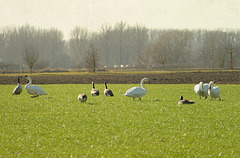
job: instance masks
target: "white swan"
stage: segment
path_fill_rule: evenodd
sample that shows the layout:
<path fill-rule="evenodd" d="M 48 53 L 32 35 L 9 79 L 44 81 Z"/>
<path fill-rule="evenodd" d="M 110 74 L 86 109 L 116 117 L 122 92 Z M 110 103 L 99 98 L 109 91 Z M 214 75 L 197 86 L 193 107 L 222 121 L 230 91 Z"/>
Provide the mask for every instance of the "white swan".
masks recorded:
<path fill-rule="evenodd" d="M 208 94 L 209 85 L 207 84 L 203 84 L 203 82 L 200 82 L 200 83 L 194 86 L 194 90 L 196 94 L 198 94 L 200 100 L 202 98 L 200 97 L 205 97 L 205 100 L 207 98 Z"/>
<path fill-rule="evenodd" d="M 38 97 L 40 95 L 48 95 L 48 93 L 46 93 L 44 89 L 42 87 L 34 85 L 32 85 L 32 79 L 27 75 L 24 77 L 28 78 L 29 82 L 29 83 L 25 85 L 25 89 L 26 89 L 28 93 L 34 95 L 33 97 L 32 95 L 32 99 L 34 97 Z"/>
<path fill-rule="evenodd" d="M 87 100 L 87 96 L 84 92 L 83 94 L 79 94 L 78 96 L 78 100 L 82 103 L 85 102 L 85 104 Z"/>
<path fill-rule="evenodd" d="M 124 96 L 131 97 L 133 98 L 134 101 L 134 98 L 138 98 L 141 100 L 141 97 L 146 94 L 147 94 L 147 90 L 144 86 L 143 84 L 145 81 L 149 82 L 149 78 L 144 78 L 140 81 L 142 82 L 140 83 L 142 88 L 138 87 L 133 87 L 126 91 L 126 94 L 125 92 Z"/>
<path fill-rule="evenodd" d="M 92 82 L 93 87 L 91 91 L 91 95 L 94 96 L 99 96 L 100 93 L 98 89 L 95 89 L 94 82 Z"/>
<path fill-rule="evenodd" d="M 107 84 L 108 82 L 106 80 L 105 85 L 104 95 L 109 96 L 114 96 L 113 92 L 109 89 L 107 88 Z"/>
<path fill-rule="evenodd" d="M 18 76 L 18 83 L 14 90 L 13 91 L 13 95 L 19 95 L 22 91 L 22 87 L 20 83 L 20 80 L 21 76 Z"/>
<path fill-rule="evenodd" d="M 219 87 L 217 86 L 218 87 L 214 87 L 214 85 L 212 81 L 209 83 L 209 87 L 208 94 L 210 97 L 212 101 L 214 97 L 215 98 L 219 98 L 220 102 L 221 101 L 220 94 L 221 92 Z"/>

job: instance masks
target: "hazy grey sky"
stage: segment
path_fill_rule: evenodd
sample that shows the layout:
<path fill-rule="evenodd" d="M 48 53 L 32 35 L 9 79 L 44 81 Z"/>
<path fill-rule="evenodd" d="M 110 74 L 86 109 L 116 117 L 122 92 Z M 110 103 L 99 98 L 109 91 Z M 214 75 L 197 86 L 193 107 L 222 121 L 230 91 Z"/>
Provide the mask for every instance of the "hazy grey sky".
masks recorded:
<path fill-rule="evenodd" d="M 48 28 L 52 27 L 57 28 L 63 31 L 66 38 L 68 37 L 70 31 L 76 26 L 83 27 L 93 31 L 98 31 L 102 24 L 109 24 L 113 26 L 118 22 L 123 21 L 130 25 L 141 24 L 149 28 L 206 28 L 210 29 L 221 28 L 240 28 L 240 0 L 0 0 L 0 27 L 15 25 L 17 26 L 27 24 L 42 28 Z"/>

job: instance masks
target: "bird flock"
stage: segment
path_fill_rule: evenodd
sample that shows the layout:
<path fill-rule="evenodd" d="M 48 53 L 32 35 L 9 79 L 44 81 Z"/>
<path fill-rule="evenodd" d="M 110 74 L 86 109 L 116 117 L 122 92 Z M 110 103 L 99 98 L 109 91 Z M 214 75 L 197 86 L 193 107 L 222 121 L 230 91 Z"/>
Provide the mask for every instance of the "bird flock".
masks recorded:
<path fill-rule="evenodd" d="M 208 83 L 203 84 L 203 82 L 201 82 L 193 87 L 195 92 L 199 97 L 200 100 L 202 96 L 203 96 L 206 100 L 209 95 L 211 100 L 212 100 L 218 97 L 221 102 L 220 92 L 221 93 L 220 89 L 218 86 L 214 88 L 214 83 L 211 81 Z M 142 97 L 148 93 L 147 89 L 144 85 L 145 82 L 150 82 L 149 78 L 143 78 L 140 83 L 140 87 L 133 87 L 127 90 L 125 94 L 122 96 L 130 97 L 134 99 L 135 98 L 139 98 L 140 101 Z M 36 85 L 32 85 L 32 79 L 27 75 L 24 76 L 28 79 L 28 83 L 25 86 L 26 91 L 33 96 L 30 97 L 34 98 L 37 97 L 41 95 L 48 95 L 48 93 L 41 87 Z M 14 89 L 12 94 L 15 95 L 20 95 L 22 91 L 22 87 L 20 83 L 20 78 L 21 80 L 22 76 L 18 76 L 18 81 L 17 85 Z M 113 97 L 114 95 L 111 89 L 108 89 L 107 85 L 108 83 L 109 82 L 105 81 L 105 86 L 104 95 L 108 97 Z M 87 99 L 87 97 L 86 93 L 80 93 L 78 96 L 78 100 L 82 103 L 86 103 Z M 95 88 L 94 82 L 92 82 L 92 86 L 91 93 L 92 96 L 99 96 L 100 94 L 99 90 Z M 194 101 L 186 99 L 185 98 L 184 100 L 182 95 L 178 104 L 191 104 L 195 103 Z"/>

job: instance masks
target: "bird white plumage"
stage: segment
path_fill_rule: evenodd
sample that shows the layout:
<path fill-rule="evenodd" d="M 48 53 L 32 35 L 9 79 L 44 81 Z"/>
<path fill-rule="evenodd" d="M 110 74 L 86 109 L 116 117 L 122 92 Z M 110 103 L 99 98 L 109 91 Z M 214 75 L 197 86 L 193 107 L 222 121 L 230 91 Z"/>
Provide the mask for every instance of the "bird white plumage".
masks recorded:
<path fill-rule="evenodd" d="M 217 85 L 217 87 L 214 87 L 214 85 L 212 81 L 210 81 L 209 86 L 208 94 L 210 97 L 212 101 L 214 97 L 215 98 L 219 98 L 220 102 L 221 100 L 220 93 L 221 93 L 220 89 Z"/>
<path fill-rule="evenodd" d="M 205 97 L 205 100 L 207 98 L 208 94 L 209 85 L 206 83 L 207 84 L 203 84 L 203 82 L 200 82 L 200 83 L 194 86 L 194 90 L 196 94 L 198 94 L 200 100 L 202 98 L 200 97 Z"/>
<path fill-rule="evenodd" d="M 24 77 L 28 78 L 29 82 L 29 83 L 25 85 L 25 89 L 26 89 L 28 93 L 34 95 L 31 97 L 38 97 L 40 95 L 48 95 L 48 93 L 46 93 L 46 92 L 42 87 L 34 85 L 32 85 L 32 79 L 27 75 Z"/>
<path fill-rule="evenodd" d="M 85 104 L 87 100 L 87 96 L 84 92 L 83 94 L 79 94 L 78 96 L 78 100 L 82 103 L 85 102 Z"/>
<path fill-rule="evenodd" d="M 141 101 L 141 97 L 145 95 L 146 93 L 147 95 L 147 89 L 143 86 L 145 85 L 143 85 L 145 81 L 149 82 L 149 78 L 143 78 L 141 81 L 140 85 L 142 86 L 140 87 L 133 87 L 126 91 L 126 94 L 125 92 L 124 96 L 131 97 L 134 99 L 135 98 L 139 98 Z"/>
<path fill-rule="evenodd" d="M 13 95 L 19 95 L 22 91 L 22 87 L 20 83 L 20 80 L 21 76 L 18 76 L 18 83 L 14 90 L 13 91 Z"/>

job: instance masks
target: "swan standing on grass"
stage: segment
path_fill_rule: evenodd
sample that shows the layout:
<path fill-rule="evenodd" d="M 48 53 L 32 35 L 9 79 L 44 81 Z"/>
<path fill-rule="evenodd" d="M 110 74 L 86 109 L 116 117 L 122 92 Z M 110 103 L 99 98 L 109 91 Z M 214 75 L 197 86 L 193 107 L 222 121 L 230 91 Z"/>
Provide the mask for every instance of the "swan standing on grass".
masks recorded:
<path fill-rule="evenodd" d="M 32 98 L 37 97 L 40 95 L 48 95 L 48 93 L 46 93 L 44 89 L 42 87 L 34 85 L 32 85 L 32 79 L 27 75 L 24 77 L 28 78 L 29 82 L 29 83 L 25 85 L 25 89 L 26 89 L 28 93 L 33 95 Z"/>
<path fill-rule="evenodd" d="M 98 89 L 95 89 L 94 82 L 92 82 L 93 87 L 91 91 L 91 95 L 94 96 L 99 96 L 99 94 L 100 94 Z"/>
<path fill-rule="evenodd" d="M 18 76 L 18 83 L 14 90 L 13 91 L 13 95 L 19 95 L 22 91 L 22 87 L 20 83 L 20 80 L 21 76 Z"/>
<path fill-rule="evenodd" d="M 149 82 L 149 78 L 143 78 L 141 81 L 140 86 L 141 84 L 141 88 L 139 87 L 133 87 L 126 91 L 126 94 L 125 92 L 124 96 L 131 97 L 133 98 L 134 101 L 134 98 L 138 98 L 141 100 L 141 97 L 146 94 L 147 94 L 147 90 L 144 86 L 143 84 L 145 81 Z"/>
<path fill-rule="evenodd" d="M 104 94 L 107 96 L 114 96 L 112 91 L 111 90 L 107 88 L 107 82 L 108 84 L 107 80 L 105 83 L 105 87 Z"/>
<path fill-rule="evenodd" d="M 219 87 L 217 86 L 218 87 L 214 87 L 214 85 L 212 81 L 209 83 L 209 87 L 208 94 L 210 97 L 212 101 L 214 97 L 215 98 L 219 98 L 220 102 L 221 101 L 220 94 L 221 92 Z"/>
<path fill-rule="evenodd" d="M 87 96 L 84 92 L 83 94 L 79 94 L 78 96 L 78 100 L 82 103 L 85 102 L 85 104 L 87 100 Z"/>
<path fill-rule="evenodd" d="M 208 84 L 203 84 L 203 82 L 200 82 L 200 83 L 194 86 L 194 90 L 196 94 L 198 94 L 200 100 L 202 98 L 200 97 L 205 97 L 205 99 L 207 99 L 209 86 Z"/>
<path fill-rule="evenodd" d="M 194 104 L 195 102 L 191 100 L 183 100 L 183 96 L 181 96 L 180 98 L 180 102 L 179 100 L 178 104 Z"/>

